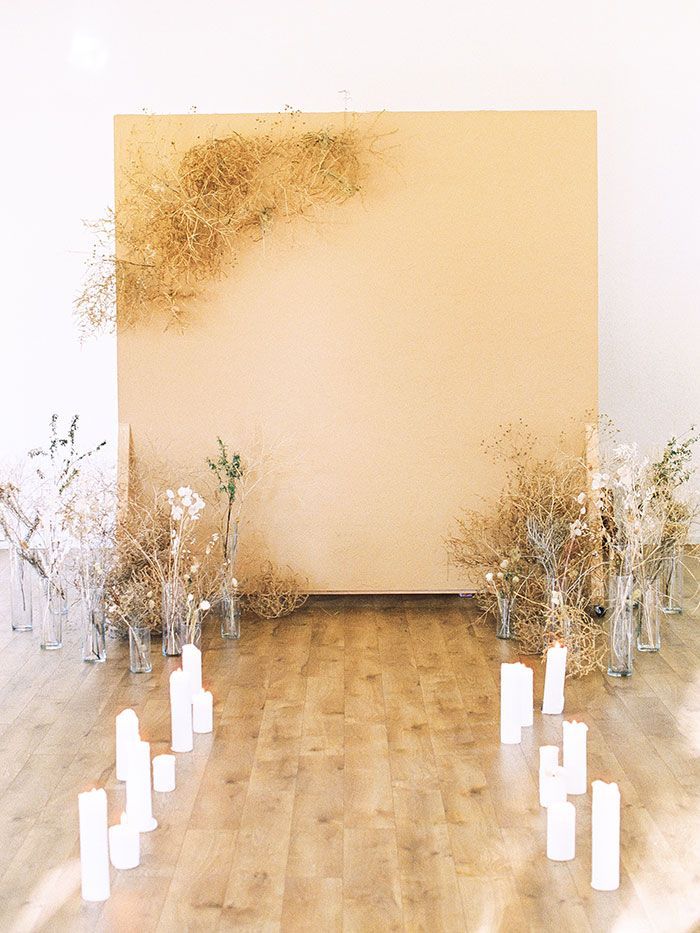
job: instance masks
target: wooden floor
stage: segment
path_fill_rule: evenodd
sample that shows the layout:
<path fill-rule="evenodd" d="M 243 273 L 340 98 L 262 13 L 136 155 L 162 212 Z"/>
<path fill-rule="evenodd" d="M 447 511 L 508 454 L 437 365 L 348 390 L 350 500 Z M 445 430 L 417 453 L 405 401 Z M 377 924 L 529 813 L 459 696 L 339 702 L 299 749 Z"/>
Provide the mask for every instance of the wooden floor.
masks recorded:
<path fill-rule="evenodd" d="M 700 832 L 698 755 L 700 751 L 700 637 L 696 620 L 689 614 L 665 620 L 661 656 L 640 656 L 633 679 L 617 682 L 599 674 L 569 685 L 565 714 L 589 724 L 589 776 L 618 780 L 622 795 L 622 882 L 619 892 L 599 893 L 590 888 L 590 795 L 575 798 L 578 824 L 576 861 L 556 864 L 545 859 L 545 815 L 537 803 L 538 745 L 559 742 L 562 717 L 537 715 L 521 746 L 499 745 L 497 680 L 500 660 L 516 658 L 514 646 L 496 640 L 490 627 L 479 624 L 468 600 L 417 598 L 318 599 L 289 621 L 245 623 L 240 643 L 224 643 L 213 628 L 205 635 L 204 679 L 215 695 L 215 734 L 196 737 L 194 754 L 177 756 L 177 791 L 153 799 L 159 829 L 142 838 L 142 865 L 131 872 L 112 871 L 112 897 L 103 905 L 82 904 L 78 891 L 77 793 L 94 785 L 107 787 L 112 823 L 124 806 L 124 787 L 114 779 L 113 716 L 128 705 L 137 711 L 154 755 L 169 745 L 168 672 L 176 665 L 156 654 L 153 675 L 129 675 L 125 645 L 111 642 L 107 665 L 81 663 L 73 635 L 61 652 L 40 652 L 36 634 L 12 634 L 5 615 L 0 640 L 0 930 L 109 931 L 257 930 L 352 931 L 419 930 L 685 931 L 700 928 Z M 542 672 L 539 663 L 534 663 L 536 697 L 541 696 Z"/>

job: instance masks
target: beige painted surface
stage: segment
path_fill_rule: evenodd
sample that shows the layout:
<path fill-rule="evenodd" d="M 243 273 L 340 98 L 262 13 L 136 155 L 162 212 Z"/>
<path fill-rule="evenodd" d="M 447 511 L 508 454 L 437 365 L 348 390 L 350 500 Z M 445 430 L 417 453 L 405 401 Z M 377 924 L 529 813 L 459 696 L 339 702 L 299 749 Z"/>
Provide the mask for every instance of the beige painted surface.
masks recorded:
<path fill-rule="evenodd" d="M 480 440 L 500 424 L 522 417 L 543 436 L 554 438 L 572 417 L 582 422 L 597 401 L 596 182 L 596 120 L 593 112 L 383 113 L 376 128 L 394 134 L 385 139 L 385 158 L 374 165 L 362 197 L 319 213 L 317 223 L 281 223 L 264 242 L 245 245 L 230 273 L 193 307 L 193 322 L 183 334 L 156 323 L 118 334 L 119 420 L 130 424 L 136 459 L 155 447 L 159 455 L 196 473 L 218 435 L 245 448 L 256 431 L 271 445 L 285 443 L 280 465 L 248 512 L 248 523 L 267 544 L 272 557 L 306 574 L 317 591 L 435 591 L 459 589 L 463 584 L 447 566 L 442 541 L 460 507 L 493 490 L 496 479 L 479 449 Z M 183 150 L 201 135 L 255 131 L 271 117 L 189 115 L 115 118 L 117 195 L 131 154 L 170 139 Z M 309 126 L 339 125 L 343 114 L 305 115 Z"/>

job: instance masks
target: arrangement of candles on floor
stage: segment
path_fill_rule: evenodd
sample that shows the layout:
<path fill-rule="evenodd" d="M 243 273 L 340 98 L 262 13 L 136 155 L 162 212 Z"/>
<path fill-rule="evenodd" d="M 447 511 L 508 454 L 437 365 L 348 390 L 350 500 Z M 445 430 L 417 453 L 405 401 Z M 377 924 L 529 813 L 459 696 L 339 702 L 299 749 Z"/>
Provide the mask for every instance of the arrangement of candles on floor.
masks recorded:
<path fill-rule="evenodd" d="M 125 709 L 116 716 L 116 777 L 126 785 L 126 804 L 119 823 L 108 828 L 107 794 L 103 787 L 78 794 L 82 898 L 87 901 L 104 901 L 110 897 L 110 860 L 113 867 L 122 870 L 136 868 L 140 863 L 140 834 L 155 830 L 158 824 L 152 813 L 152 789 L 161 794 L 175 790 L 175 754 L 160 754 L 151 759 L 149 742 L 141 741 L 138 716 L 133 709 Z M 202 653 L 196 646 L 187 644 L 182 649 L 182 667 L 170 674 L 171 748 L 174 753 L 193 751 L 193 733 L 209 733 L 213 731 L 213 696 L 202 688 Z"/>
<path fill-rule="evenodd" d="M 547 810 L 546 854 L 549 859 L 556 861 L 569 861 L 575 857 L 576 807 L 566 797 L 587 794 L 587 725 L 576 721 L 562 721 L 563 761 L 559 766 L 559 746 L 543 745 L 539 750 L 539 804 Z M 602 891 L 616 890 L 619 886 L 620 842 L 620 794 L 617 784 L 594 780 L 592 784 L 592 857 L 591 884 L 594 889 Z M 533 670 L 522 663 L 501 663 L 500 732 L 501 744 L 520 744 L 522 728 L 533 724 Z M 563 712 L 567 647 L 556 644 L 547 649 L 542 714 L 557 715 Z"/>

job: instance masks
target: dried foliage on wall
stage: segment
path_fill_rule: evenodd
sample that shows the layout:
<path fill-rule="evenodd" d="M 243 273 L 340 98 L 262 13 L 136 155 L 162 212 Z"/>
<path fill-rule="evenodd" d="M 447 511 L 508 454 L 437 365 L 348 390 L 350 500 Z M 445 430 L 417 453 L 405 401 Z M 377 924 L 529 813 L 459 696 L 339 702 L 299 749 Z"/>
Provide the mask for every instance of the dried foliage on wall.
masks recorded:
<path fill-rule="evenodd" d="M 313 218 L 314 209 L 327 204 L 341 204 L 359 191 L 378 137 L 371 131 L 362 134 L 352 123 L 340 129 L 303 130 L 298 113 L 283 116 L 261 135 L 232 134 L 199 142 L 179 157 L 175 154 L 160 157 L 156 168 L 134 162 L 128 180 L 129 193 L 119 206 L 118 216 L 109 213 L 94 225 L 95 245 L 88 259 L 84 289 L 75 302 L 78 323 L 84 334 L 131 326 L 160 312 L 169 324 L 184 324 L 188 300 L 199 294 L 203 285 L 221 274 L 223 269 L 236 261 L 236 249 L 244 242 L 265 237 L 276 220 L 298 216 Z"/>

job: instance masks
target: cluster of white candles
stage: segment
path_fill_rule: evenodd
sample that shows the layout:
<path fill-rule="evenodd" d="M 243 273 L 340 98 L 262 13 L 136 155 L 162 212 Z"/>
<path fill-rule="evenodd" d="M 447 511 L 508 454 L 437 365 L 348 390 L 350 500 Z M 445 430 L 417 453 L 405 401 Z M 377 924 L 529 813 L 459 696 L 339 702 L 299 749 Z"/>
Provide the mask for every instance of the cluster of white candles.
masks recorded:
<path fill-rule="evenodd" d="M 563 762 L 559 766 L 559 747 L 551 745 L 541 746 L 539 752 L 539 804 L 547 809 L 547 828 L 546 851 L 548 858 L 555 861 L 567 861 L 575 858 L 576 808 L 566 797 L 587 794 L 587 727 L 585 723 L 565 720 L 562 724 Z M 616 890 L 619 886 L 620 840 L 620 794 L 617 784 L 594 780 L 592 784 L 592 861 L 591 884 L 594 889 L 605 891 Z M 533 671 L 523 663 L 501 664 L 501 691 L 500 732 L 502 744 L 520 744 L 522 727 L 533 724 Z M 547 650 L 542 714 L 561 714 L 564 707 L 564 690 L 567 648 L 555 644 Z"/>
<path fill-rule="evenodd" d="M 108 828 L 107 794 L 104 789 L 93 789 L 78 795 L 80 835 L 81 884 L 83 899 L 87 901 L 103 901 L 110 897 L 110 862 L 117 869 L 131 869 L 140 865 L 140 834 L 154 830 L 158 826 L 152 811 L 152 790 L 161 793 L 175 790 L 175 755 L 163 754 L 154 757 L 151 765 L 150 744 L 141 740 L 138 716 L 132 709 L 124 709 L 116 718 L 116 778 L 126 784 L 126 806 L 119 823 Z M 202 688 L 202 654 L 195 645 L 183 645 L 182 667 L 170 674 L 171 746 L 173 752 L 187 752 L 193 750 L 193 733 L 207 733 L 213 730 L 213 695 Z"/>

